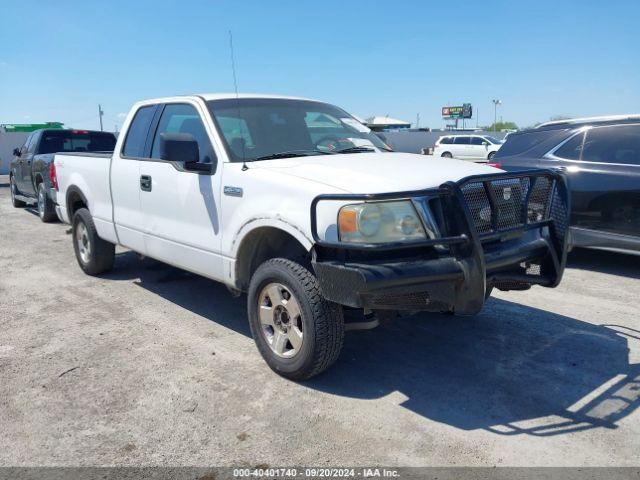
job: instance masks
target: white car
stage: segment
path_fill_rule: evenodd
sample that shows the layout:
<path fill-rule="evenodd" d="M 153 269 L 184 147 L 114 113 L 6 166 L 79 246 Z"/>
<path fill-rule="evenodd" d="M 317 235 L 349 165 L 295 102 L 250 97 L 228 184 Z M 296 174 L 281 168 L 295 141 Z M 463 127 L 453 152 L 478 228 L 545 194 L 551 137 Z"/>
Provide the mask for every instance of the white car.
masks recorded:
<path fill-rule="evenodd" d="M 112 153 L 56 153 L 52 173 L 59 216 L 72 224 L 72 241 L 79 266 L 88 275 L 99 275 L 115 266 L 115 244 L 225 284 L 236 293 L 246 292 L 249 323 L 258 349 L 272 370 L 290 379 L 306 379 L 323 371 L 336 360 L 342 347 L 345 328 L 343 310 L 371 314 L 380 311 L 442 311 L 468 315 L 477 313 L 494 287 L 504 290 L 557 285 L 564 269 L 566 253 L 564 208 L 568 199 L 561 175 L 547 171 L 508 174 L 484 165 L 389 151 L 377 136 L 341 108 L 317 101 L 269 96 L 197 95 L 148 100 L 133 106 Z"/>
<path fill-rule="evenodd" d="M 448 135 L 440 137 L 436 142 L 433 153 L 436 156 L 478 161 L 491 161 L 496 152 L 500 149 L 502 142 L 494 137 L 483 135 Z"/>

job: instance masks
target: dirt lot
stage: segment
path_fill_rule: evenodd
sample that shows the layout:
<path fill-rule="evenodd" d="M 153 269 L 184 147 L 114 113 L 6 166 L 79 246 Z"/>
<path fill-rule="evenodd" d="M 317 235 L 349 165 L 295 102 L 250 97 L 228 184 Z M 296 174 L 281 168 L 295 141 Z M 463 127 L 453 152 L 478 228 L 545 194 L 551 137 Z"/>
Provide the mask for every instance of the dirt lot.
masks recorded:
<path fill-rule="evenodd" d="M 364 332 L 348 332 L 341 360 L 324 375 L 304 384 L 288 382 L 271 372 L 256 351 L 247 326 L 244 298 L 233 299 L 221 285 L 125 251 L 119 252 L 115 270 L 102 278 L 86 277 L 77 266 L 66 224 L 43 225 L 33 211 L 11 208 L 7 176 L 0 177 L 0 465 L 367 465 L 639 465 L 640 457 L 640 257 L 582 250 L 572 253 L 563 284 L 554 290 L 535 287 L 528 292 L 496 293 L 479 316 L 472 319 L 423 314 Z"/>

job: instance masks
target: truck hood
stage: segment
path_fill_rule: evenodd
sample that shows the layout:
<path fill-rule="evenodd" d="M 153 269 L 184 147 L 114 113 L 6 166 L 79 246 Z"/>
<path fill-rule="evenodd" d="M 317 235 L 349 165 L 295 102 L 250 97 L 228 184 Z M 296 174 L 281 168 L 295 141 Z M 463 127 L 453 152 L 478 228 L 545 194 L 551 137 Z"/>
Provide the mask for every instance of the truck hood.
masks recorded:
<path fill-rule="evenodd" d="M 252 169 L 267 169 L 271 171 L 323 184 L 350 193 L 381 193 L 417 190 L 437 187 L 448 181 L 456 181 L 471 175 L 499 173 L 501 170 L 481 164 L 455 159 L 404 153 L 374 153 L 324 155 L 262 161 L 248 165 Z"/>

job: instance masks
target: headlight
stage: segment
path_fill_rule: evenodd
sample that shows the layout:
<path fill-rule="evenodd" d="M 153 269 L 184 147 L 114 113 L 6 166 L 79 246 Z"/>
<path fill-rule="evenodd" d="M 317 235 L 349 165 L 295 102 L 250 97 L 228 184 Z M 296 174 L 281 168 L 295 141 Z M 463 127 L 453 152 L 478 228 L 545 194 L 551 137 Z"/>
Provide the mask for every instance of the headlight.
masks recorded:
<path fill-rule="evenodd" d="M 352 243 L 385 243 L 422 240 L 427 238 L 421 221 L 412 203 L 407 200 L 402 201 L 362 203 L 344 206 L 340 209 L 338 217 L 338 228 L 341 241 Z"/>

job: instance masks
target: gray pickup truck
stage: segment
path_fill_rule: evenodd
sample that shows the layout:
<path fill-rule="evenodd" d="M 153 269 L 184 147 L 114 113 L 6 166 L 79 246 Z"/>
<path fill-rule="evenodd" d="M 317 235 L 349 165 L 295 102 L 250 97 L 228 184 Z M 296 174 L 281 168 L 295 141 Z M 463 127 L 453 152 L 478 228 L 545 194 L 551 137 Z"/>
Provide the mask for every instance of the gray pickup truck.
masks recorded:
<path fill-rule="evenodd" d="M 66 152 L 112 152 L 117 139 L 113 133 L 96 131 L 57 129 L 43 129 L 32 132 L 21 148 L 15 148 L 10 166 L 11 199 L 14 207 L 19 208 L 24 207 L 28 204 L 37 203 L 39 216 L 43 222 L 51 222 L 57 218 L 55 210 L 55 187 L 51 179 L 51 169 L 55 168 L 53 162 L 54 154 Z"/>

